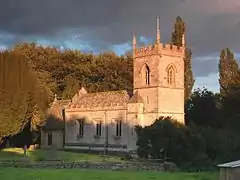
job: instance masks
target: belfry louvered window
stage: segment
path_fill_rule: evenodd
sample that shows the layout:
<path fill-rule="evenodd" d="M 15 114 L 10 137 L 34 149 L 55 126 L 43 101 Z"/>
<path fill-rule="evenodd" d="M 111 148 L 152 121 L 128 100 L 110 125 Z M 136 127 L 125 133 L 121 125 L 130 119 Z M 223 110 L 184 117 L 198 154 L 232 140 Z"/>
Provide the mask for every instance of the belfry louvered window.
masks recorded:
<path fill-rule="evenodd" d="M 146 65 L 145 70 L 145 81 L 146 85 L 150 85 L 150 70 L 148 66 L 149 65 Z"/>
<path fill-rule="evenodd" d="M 173 66 L 172 65 L 168 67 L 170 68 L 167 69 L 167 82 L 170 86 L 171 85 L 175 84 L 175 70 Z"/>

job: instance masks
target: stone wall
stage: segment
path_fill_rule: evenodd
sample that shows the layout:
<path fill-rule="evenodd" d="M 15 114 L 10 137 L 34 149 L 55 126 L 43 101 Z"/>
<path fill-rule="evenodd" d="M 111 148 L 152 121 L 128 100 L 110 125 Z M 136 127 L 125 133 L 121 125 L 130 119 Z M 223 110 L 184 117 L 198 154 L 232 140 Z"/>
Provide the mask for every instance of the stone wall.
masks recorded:
<path fill-rule="evenodd" d="M 48 133 L 52 133 L 52 143 L 53 143 L 55 148 L 60 149 L 64 148 L 63 147 L 63 131 L 59 130 L 55 130 L 51 131 L 52 130 L 46 131 L 42 130 L 41 133 L 41 148 L 50 148 L 50 145 L 48 145 Z"/>
<path fill-rule="evenodd" d="M 60 169 L 92 169 L 113 170 L 123 170 L 144 171 L 177 171 L 177 166 L 173 165 L 167 167 L 166 164 L 162 163 L 163 164 L 157 163 L 147 163 L 139 162 L 119 163 L 107 162 L 103 163 L 95 162 L 97 163 L 91 162 L 68 162 L 52 161 L 46 162 L 33 163 L 21 162 L 0 162 L 0 166 L 4 167 L 25 168 L 34 168 L 41 169 L 45 168 Z"/>

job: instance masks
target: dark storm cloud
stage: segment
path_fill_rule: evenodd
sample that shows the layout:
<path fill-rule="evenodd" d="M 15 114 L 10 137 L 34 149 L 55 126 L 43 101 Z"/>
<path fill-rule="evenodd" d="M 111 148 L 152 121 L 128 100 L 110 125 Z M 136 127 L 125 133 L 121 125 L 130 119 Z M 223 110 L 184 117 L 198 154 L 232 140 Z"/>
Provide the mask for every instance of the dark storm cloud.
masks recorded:
<path fill-rule="evenodd" d="M 240 42 L 240 38 L 239 34 L 240 30 L 240 15 L 239 11 L 240 7 L 240 0 L 232 0 L 230 4 L 223 0 L 166 0 L 152 0 L 148 1 L 144 0 L 9 0 L 1 2 L 0 10 L 0 30 L 15 35 L 11 42 L 16 42 L 28 36 L 40 36 L 54 38 L 65 36 L 64 31 L 68 29 L 75 29 L 74 35 L 84 35 L 84 39 L 88 39 L 89 43 L 103 49 L 111 45 L 124 43 L 130 40 L 134 30 L 140 38 L 140 35 L 151 37 L 155 37 L 155 16 L 160 15 L 161 35 L 164 42 L 169 41 L 171 32 L 176 16 L 180 15 L 185 21 L 187 25 L 187 41 L 195 57 L 198 56 L 208 56 L 214 53 L 218 53 L 223 47 L 229 47 L 237 52 Z M 202 62 L 198 60 L 193 64 L 197 75 L 204 74 L 206 75 L 216 71 L 216 67 L 213 65 L 200 69 Z M 209 63 L 217 65 L 214 60 L 209 60 Z"/>
<path fill-rule="evenodd" d="M 26 34 L 46 34 L 50 33 L 55 32 L 64 28 L 75 27 L 100 27 L 115 21 L 119 15 L 119 11 L 125 6 L 124 0 L 118 1 L 108 0 L 98 1 L 88 0 L 90 1 L 80 0 L 20 0 L 22 1 L 14 0 L 3 1 L 0 8 L 0 19 L 1 29 L 11 32 L 25 35 Z"/>

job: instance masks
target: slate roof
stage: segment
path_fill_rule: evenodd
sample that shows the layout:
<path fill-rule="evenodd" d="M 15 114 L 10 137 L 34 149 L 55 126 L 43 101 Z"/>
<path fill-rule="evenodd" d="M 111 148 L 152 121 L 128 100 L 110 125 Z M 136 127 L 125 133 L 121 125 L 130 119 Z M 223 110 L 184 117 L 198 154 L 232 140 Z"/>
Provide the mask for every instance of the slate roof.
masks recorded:
<path fill-rule="evenodd" d="M 131 97 L 130 95 L 126 90 L 112 91 L 101 92 L 93 93 L 87 93 L 87 91 L 83 88 L 81 88 L 79 92 L 74 96 L 72 100 L 57 100 L 56 96 L 50 108 L 49 109 L 48 114 L 45 125 L 44 125 L 42 129 L 45 130 L 63 130 L 64 126 L 64 124 L 62 114 L 62 109 L 67 108 L 95 108 L 114 107 L 118 106 L 126 108 L 127 107 L 127 103 L 143 103 L 143 98 L 140 96 L 138 91 L 136 91 Z"/>
<path fill-rule="evenodd" d="M 70 100 L 57 100 L 55 99 L 53 103 L 49 109 L 48 111 L 46 120 L 45 124 L 42 129 L 45 130 L 63 130 L 64 126 L 64 124 L 62 114 L 62 109 L 67 106 L 70 102 Z"/>
<path fill-rule="evenodd" d="M 240 167 L 240 160 L 236 160 L 238 161 L 234 161 L 222 164 L 217 165 L 218 167 L 229 168 L 233 168 Z"/>
<path fill-rule="evenodd" d="M 70 104 L 71 107 L 76 107 L 83 108 L 88 107 L 92 108 L 99 107 L 118 106 L 123 106 L 127 105 L 127 103 L 130 97 L 129 96 L 128 92 L 125 90 L 120 90 L 118 91 L 111 91 L 103 92 L 91 93 L 83 94 L 80 96 L 79 96 L 77 100 Z"/>

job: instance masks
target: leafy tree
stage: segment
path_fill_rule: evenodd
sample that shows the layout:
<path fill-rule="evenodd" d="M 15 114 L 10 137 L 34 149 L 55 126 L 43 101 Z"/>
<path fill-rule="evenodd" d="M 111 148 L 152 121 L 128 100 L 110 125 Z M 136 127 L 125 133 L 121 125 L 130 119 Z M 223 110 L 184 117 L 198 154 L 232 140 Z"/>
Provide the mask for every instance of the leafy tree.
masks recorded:
<path fill-rule="evenodd" d="M 227 119 L 226 128 L 230 128 L 231 130 L 238 131 L 239 133 L 240 119 L 239 107 L 240 99 L 240 84 L 231 84 L 233 85 L 228 85 L 228 91 L 227 96 L 222 97 L 222 105 L 223 107 L 222 112 L 224 116 L 226 122 Z"/>
<path fill-rule="evenodd" d="M 222 120 L 221 115 L 221 100 L 219 95 L 207 90 L 208 89 L 202 89 L 204 90 L 196 89 L 198 90 L 194 91 L 189 100 L 186 102 L 185 109 L 186 114 L 185 115 L 186 124 L 189 125 L 196 124 L 194 125 L 207 127 L 209 126 L 214 127 L 222 127 L 225 125 L 225 121 L 220 121 Z"/>
<path fill-rule="evenodd" d="M 218 67 L 219 69 L 219 76 L 220 92 L 222 96 L 227 96 L 228 91 L 228 87 L 231 83 L 231 85 L 236 82 L 233 81 L 233 78 L 237 75 L 238 71 L 238 65 L 236 59 L 235 61 L 234 53 L 228 48 L 224 49 L 223 49 L 220 54 L 220 58 Z"/>
<path fill-rule="evenodd" d="M 13 48 L 13 51 L 23 54 L 27 59 L 32 69 L 34 69 L 38 75 L 42 86 L 47 86 L 49 101 L 53 99 L 53 96 L 56 92 L 60 97 L 65 98 L 66 94 L 66 85 L 69 84 L 69 79 L 74 79 L 75 83 L 77 83 L 83 86 L 90 92 L 106 91 L 113 90 L 126 89 L 130 91 L 132 90 L 132 57 L 127 55 L 123 56 L 118 56 L 112 52 L 107 52 L 97 55 L 90 53 L 83 53 L 79 51 L 73 50 L 67 50 L 61 51 L 55 48 L 51 47 L 44 47 L 34 44 L 19 44 Z"/>
<path fill-rule="evenodd" d="M 170 117 L 161 117 L 155 121 L 152 125 L 142 128 L 137 127 L 136 130 L 138 137 L 138 143 L 137 141 L 138 148 L 138 152 L 139 156 L 145 158 L 149 155 L 154 158 L 164 158 L 166 157 L 172 159 L 176 163 L 182 167 L 186 166 L 187 164 L 196 166 L 202 166 L 209 162 L 209 160 L 205 153 L 205 142 L 203 138 L 197 133 L 192 130 L 188 127 L 178 123 Z"/>
<path fill-rule="evenodd" d="M 207 127 L 209 128 L 203 127 L 205 128 L 197 128 L 201 130 L 200 131 L 201 135 L 205 141 L 206 147 L 206 153 L 209 158 L 214 165 L 214 166 L 220 163 L 231 161 L 235 160 L 240 158 L 239 151 L 240 148 L 239 143 L 239 133 L 235 133 L 237 132 L 230 129 L 225 128 L 221 128 Z"/>
<path fill-rule="evenodd" d="M 13 47 L 12 51 L 23 56 L 26 60 L 28 64 L 32 71 L 33 70 L 37 77 L 39 81 L 39 85 L 40 85 L 42 90 L 43 88 L 47 94 L 48 99 L 49 103 L 50 103 L 53 98 L 54 94 L 55 91 L 55 94 L 57 90 L 56 81 L 55 77 L 52 77 L 51 74 L 53 71 L 55 74 L 55 71 L 60 70 L 61 72 L 61 69 L 56 68 L 56 66 L 52 66 L 52 64 L 55 64 L 60 67 L 62 66 L 61 61 L 60 63 L 58 51 L 56 48 L 50 47 L 45 47 L 37 45 L 34 43 L 25 43 L 23 44 L 19 44 L 14 47 Z"/>
<path fill-rule="evenodd" d="M 192 67 L 191 57 L 192 55 L 191 50 L 188 48 L 186 48 L 185 53 L 184 63 L 185 69 L 184 75 L 185 81 L 184 80 L 185 92 L 185 100 L 189 99 L 191 95 L 195 80 L 193 76 Z M 186 31 L 185 23 L 179 15 L 176 19 L 175 25 L 174 26 L 174 30 L 172 33 L 172 44 L 179 46 L 182 46 L 182 38 Z"/>

